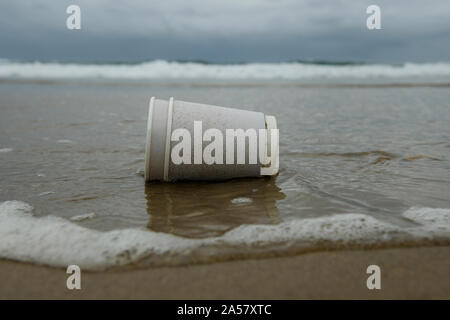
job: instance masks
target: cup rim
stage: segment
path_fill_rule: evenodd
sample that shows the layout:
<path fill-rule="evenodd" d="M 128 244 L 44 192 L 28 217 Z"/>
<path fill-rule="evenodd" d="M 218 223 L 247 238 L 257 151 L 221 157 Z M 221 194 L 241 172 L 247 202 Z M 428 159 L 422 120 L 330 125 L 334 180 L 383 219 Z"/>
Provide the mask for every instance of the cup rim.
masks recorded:
<path fill-rule="evenodd" d="M 155 98 L 156 100 L 155 96 L 152 96 L 149 103 L 149 107 L 147 123 L 146 147 L 145 152 L 145 163 L 144 176 L 146 181 L 150 181 L 150 161 L 151 143 L 152 121 L 153 117 Z"/>

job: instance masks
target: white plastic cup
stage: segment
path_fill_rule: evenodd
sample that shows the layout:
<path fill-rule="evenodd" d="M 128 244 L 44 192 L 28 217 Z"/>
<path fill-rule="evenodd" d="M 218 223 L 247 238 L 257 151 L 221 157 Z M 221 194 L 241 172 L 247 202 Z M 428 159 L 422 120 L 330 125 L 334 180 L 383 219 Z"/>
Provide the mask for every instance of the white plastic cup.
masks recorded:
<path fill-rule="evenodd" d="M 222 180 L 245 177 L 258 177 L 277 174 L 279 166 L 278 155 L 278 131 L 275 117 L 262 114 L 264 113 L 175 100 L 161 100 L 151 97 L 149 105 L 145 162 L 145 181 L 210 180 Z M 245 160 L 242 164 L 243 154 L 238 147 L 238 138 L 226 135 L 237 129 L 241 129 L 245 132 L 254 132 L 258 134 L 256 140 L 245 137 Z M 217 156 L 216 161 L 208 164 L 205 154 L 211 142 L 216 140 L 222 134 L 222 157 Z M 191 159 L 182 163 L 174 161 L 173 152 L 180 149 L 180 142 L 190 143 L 190 148 L 186 147 L 179 153 Z M 176 135 L 181 132 L 190 136 L 185 140 Z M 257 161 L 255 161 L 253 150 L 257 150 Z M 211 137 L 211 133 L 215 132 L 216 136 Z M 213 156 L 220 155 L 214 151 Z M 254 157 L 250 156 L 251 149 Z M 237 161 L 240 155 L 241 162 Z M 190 153 L 190 157 L 186 156 Z"/>

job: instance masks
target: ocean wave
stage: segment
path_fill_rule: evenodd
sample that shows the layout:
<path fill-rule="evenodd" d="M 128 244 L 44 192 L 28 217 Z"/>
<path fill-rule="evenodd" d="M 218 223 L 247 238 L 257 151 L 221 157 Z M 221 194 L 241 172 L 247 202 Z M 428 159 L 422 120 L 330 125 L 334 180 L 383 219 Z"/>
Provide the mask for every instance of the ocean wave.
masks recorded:
<path fill-rule="evenodd" d="M 450 209 L 412 208 L 403 213 L 403 217 L 410 220 L 414 226 L 400 227 L 363 214 L 353 213 L 334 215 L 324 217 L 289 220 L 276 225 L 243 225 L 219 237 L 203 239 L 189 239 L 143 229 L 126 229 L 103 232 L 85 228 L 70 221 L 56 216 L 33 217 L 33 207 L 25 202 L 17 201 L 0 202 L 0 257 L 10 259 L 59 267 L 66 267 L 71 264 L 76 264 L 86 270 L 99 270 L 131 264 L 136 265 L 151 265 L 158 266 L 217 260 L 221 257 L 240 256 L 252 257 L 256 254 L 274 249 L 276 254 L 281 254 L 280 248 L 297 248 L 309 249 L 320 248 L 321 244 L 333 244 L 340 246 L 351 244 L 379 245 L 385 243 L 403 243 L 407 241 L 418 241 L 429 240 L 450 242 Z"/>
<path fill-rule="evenodd" d="M 376 64 L 334 64 L 297 62 L 275 63 L 221 64 L 210 64 L 195 62 L 172 62 L 161 60 L 132 64 L 86 64 L 45 62 L 18 62 L 6 60 L 0 60 L 0 78 L 62 79 L 146 79 L 150 80 L 157 79 L 172 79 L 176 80 L 185 79 L 251 80 L 268 80 L 337 79 L 343 78 L 360 79 L 385 78 L 436 77 L 450 77 L 450 63 L 407 63 L 400 65 Z"/>

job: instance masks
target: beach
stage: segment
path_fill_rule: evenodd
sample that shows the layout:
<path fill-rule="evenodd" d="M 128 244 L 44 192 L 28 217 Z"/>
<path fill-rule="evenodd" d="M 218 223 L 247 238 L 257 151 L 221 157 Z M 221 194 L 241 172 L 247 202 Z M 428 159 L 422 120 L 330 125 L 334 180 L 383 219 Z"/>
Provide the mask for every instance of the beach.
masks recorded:
<path fill-rule="evenodd" d="M 426 5 L 421 1 L 328 1 L 223 1 L 105 2 L 82 1 L 72 4 L 63 1 L 37 0 L 31 6 L 12 0 L 0 4 L 0 272 L 0 300 L 150 300 L 141 305 L 147 315 L 163 314 L 180 318 L 212 318 L 216 315 L 244 316 L 305 315 L 304 300 L 450 300 L 450 38 L 449 1 L 438 0 Z M 313 301 L 313 314 L 351 314 L 391 313 L 391 308 L 374 310 L 372 301 L 362 313 L 349 306 L 318 307 Z M 401 306 L 401 314 L 416 313 L 421 305 L 414 302 L 414 308 Z"/>
<path fill-rule="evenodd" d="M 448 65 L 361 66 L 267 65 L 212 65 L 153 62 L 142 64 L 143 73 L 134 65 L 7 64 L 0 72 L 0 113 L 0 266 L 2 298 L 186 298 L 263 299 L 332 298 L 449 298 L 450 188 L 449 84 L 446 78 Z M 145 183 L 143 173 L 148 105 L 151 96 L 246 109 L 275 115 L 280 129 L 280 173 L 272 178 L 249 178 L 209 182 Z M 82 291 L 73 292 L 65 288 L 66 268 L 73 263 L 82 269 Z M 382 290 L 368 290 L 366 268 L 372 264 L 381 266 Z M 72 78 L 66 76 L 71 69 L 79 71 Z M 304 79 L 291 77 L 306 70 Z M 215 79 L 204 78 L 218 72 L 222 76 Z M 271 73 L 282 78 L 264 76 Z"/>
<path fill-rule="evenodd" d="M 81 282 L 81 290 L 68 290 L 65 285 L 68 276 L 64 270 L 4 260 L 0 261 L 0 299 L 7 299 L 450 299 L 450 285 L 448 275 L 450 267 L 450 247 L 442 247 L 399 248 L 372 250 L 318 252 L 301 255 L 267 259 L 232 261 L 221 263 L 124 271 L 90 272 L 82 273 Z M 366 268 L 373 263 L 381 267 L 381 290 L 368 290 L 366 286 Z"/>

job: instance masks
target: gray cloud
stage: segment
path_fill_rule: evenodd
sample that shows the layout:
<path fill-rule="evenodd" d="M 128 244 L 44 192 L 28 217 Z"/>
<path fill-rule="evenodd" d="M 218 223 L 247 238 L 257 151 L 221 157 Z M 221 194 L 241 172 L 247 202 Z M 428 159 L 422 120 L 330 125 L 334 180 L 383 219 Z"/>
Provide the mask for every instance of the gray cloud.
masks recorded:
<path fill-rule="evenodd" d="M 24 0 L 4 2 L 0 5 L 0 57 L 23 59 L 91 60 L 136 60 L 160 58 L 165 59 L 200 59 L 218 61 L 274 61 L 298 59 L 353 60 L 398 62 L 405 61 L 448 61 L 450 54 L 450 23 L 448 17 L 450 2 L 446 0 L 427 2 L 417 0 L 393 1 L 386 0 L 370 1 L 335 0 L 324 2 L 308 0 L 299 1 L 291 0 L 219 0 L 114 1 L 100 0 L 96 1 L 80 0 L 76 1 Z M 70 31 L 65 28 L 66 9 L 69 4 L 79 4 L 82 12 L 82 30 Z M 382 30 L 368 31 L 365 23 L 367 16 L 365 10 L 370 3 L 380 5 L 382 14 Z"/>

